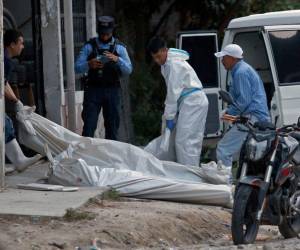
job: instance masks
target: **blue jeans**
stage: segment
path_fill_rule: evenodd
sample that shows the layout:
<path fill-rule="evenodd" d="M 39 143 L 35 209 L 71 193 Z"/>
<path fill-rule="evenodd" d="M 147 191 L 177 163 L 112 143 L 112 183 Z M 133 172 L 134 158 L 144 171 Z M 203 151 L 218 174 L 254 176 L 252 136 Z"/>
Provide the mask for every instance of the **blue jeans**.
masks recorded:
<path fill-rule="evenodd" d="M 5 113 L 5 144 L 11 141 L 11 140 L 15 139 L 15 132 L 12 121 Z"/>
<path fill-rule="evenodd" d="M 218 143 L 216 152 L 217 154 L 217 160 L 219 161 L 221 160 L 223 164 L 224 165 L 228 167 L 232 166 L 233 159 L 237 160 L 242 146 L 247 137 L 248 133 L 248 132 L 239 131 L 237 125 L 234 124 L 225 134 L 222 139 Z M 253 123 L 257 121 L 257 117 L 251 117 L 251 122 Z M 238 125 L 243 127 L 243 130 L 247 128 L 242 125 Z"/>
<path fill-rule="evenodd" d="M 107 88 L 92 87 L 88 86 L 84 93 L 84 100 L 83 105 L 82 118 L 84 123 L 82 135 L 88 137 L 94 137 L 94 133 L 97 127 L 98 117 L 102 107 L 103 110 L 103 114 L 105 130 L 105 139 L 117 140 L 120 121 L 120 114 L 121 88 L 117 87 Z"/>

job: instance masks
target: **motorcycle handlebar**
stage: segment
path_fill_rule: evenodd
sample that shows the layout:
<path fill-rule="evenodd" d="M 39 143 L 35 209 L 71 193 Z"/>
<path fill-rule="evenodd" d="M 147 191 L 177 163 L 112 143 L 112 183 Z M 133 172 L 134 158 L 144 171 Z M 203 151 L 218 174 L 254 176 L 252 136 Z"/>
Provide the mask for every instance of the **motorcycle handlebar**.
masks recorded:
<path fill-rule="evenodd" d="M 228 121 L 233 123 L 236 124 L 241 124 L 248 128 L 249 130 L 250 131 L 240 128 L 239 129 L 240 131 L 247 132 L 255 132 L 255 129 L 254 124 L 251 123 L 249 118 L 248 117 L 240 116 L 234 116 L 226 114 L 221 118 L 225 121 Z M 297 124 L 289 124 L 291 125 L 286 125 L 280 128 L 278 128 L 276 129 L 276 133 L 279 135 L 286 136 L 290 133 L 294 131 L 300 131 L 300 127 L 297 126 Z"/>
<path fill-rule="evenodd" d="M 287 125 L 280 128 L 276 129 L 277 134 L 281 136 L 287 136 L 291 133 L 296 131 L 300 131 L 300 128 L 295 124 L 291 124 L 293 125 Z"/>
<path fill-rule="evenodd" d="M 235 116 L 227 114 L 225 114 L 221 119 L 225 121 L 227 121 L 235 123 L 239 123 L 243 124 L 248 122 L 249 118 L 247 117 L 239 116 Z"/>

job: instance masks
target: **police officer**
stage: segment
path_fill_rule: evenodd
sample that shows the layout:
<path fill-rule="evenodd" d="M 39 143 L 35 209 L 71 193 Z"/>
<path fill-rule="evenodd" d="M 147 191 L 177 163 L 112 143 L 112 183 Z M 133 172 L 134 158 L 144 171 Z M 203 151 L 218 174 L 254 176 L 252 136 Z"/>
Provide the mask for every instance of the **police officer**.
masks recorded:
<path fill-rule="evenodd" d="M 93 137 L 96 129 L 99 114 L 102 108 L 103 112 L 105 131 L 105 139 L 117 140 L 117 136 L 120 120 L 120 105 L 121 95 L 120 80 L 122 76 L 129 75 L 132 71 L 132 66 L 125 45 L 113 36 L 113 32 L 115 25 L 114 18 L 110 16 L 100 16 L 97 20 L 97 29 L 98 37 L 93 38 L 88 41 L 81 50 L 79 55 L 75 63 L 75 73 L 88 73 L 84 94 L 82 117 L 84 123 L 82 136 Z"/>

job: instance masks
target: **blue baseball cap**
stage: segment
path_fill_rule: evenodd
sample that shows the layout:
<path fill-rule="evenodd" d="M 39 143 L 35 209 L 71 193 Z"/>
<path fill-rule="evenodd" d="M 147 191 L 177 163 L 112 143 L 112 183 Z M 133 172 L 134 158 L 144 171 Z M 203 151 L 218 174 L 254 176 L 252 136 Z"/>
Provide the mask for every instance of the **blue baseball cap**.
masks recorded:
<path fill-rule="evenodd" d="M 98 34 L 101 34 L 112 33 L 115 27 L 115 21 L 113 17 L 109 16 L 99 16 L 97 20 L 97 30 Z"/>

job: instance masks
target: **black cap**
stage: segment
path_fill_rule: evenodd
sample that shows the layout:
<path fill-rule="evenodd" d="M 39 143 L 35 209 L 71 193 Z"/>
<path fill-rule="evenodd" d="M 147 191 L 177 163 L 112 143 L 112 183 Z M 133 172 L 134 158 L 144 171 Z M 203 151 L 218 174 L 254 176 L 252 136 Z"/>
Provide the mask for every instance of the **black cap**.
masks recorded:
<path fill-rule="evenodd" d="M 115 21 L 113 17 L 109 16 L 99 16 L 97 20 L 97 30 L 98 34 L 108 33 L 112 33 L 114 29 L 115 25 Z"/>

